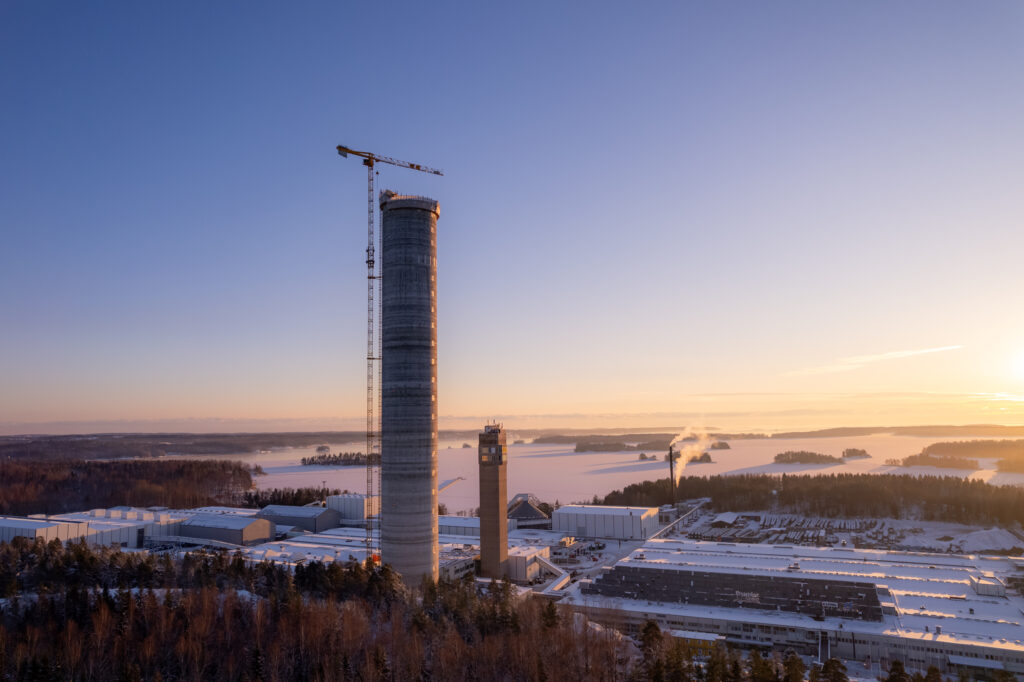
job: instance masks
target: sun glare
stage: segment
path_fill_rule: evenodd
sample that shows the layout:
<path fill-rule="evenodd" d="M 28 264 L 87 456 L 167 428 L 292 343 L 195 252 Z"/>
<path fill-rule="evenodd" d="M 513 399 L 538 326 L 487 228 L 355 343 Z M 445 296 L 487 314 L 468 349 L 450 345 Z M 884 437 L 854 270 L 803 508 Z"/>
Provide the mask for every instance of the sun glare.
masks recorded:
<path fill-rule="evenodd" d="M 1024 351 L 1021 351 L 1016 357 L 1013 364 L 1014 376 L 1018 379 L 1024 380 Z"/>

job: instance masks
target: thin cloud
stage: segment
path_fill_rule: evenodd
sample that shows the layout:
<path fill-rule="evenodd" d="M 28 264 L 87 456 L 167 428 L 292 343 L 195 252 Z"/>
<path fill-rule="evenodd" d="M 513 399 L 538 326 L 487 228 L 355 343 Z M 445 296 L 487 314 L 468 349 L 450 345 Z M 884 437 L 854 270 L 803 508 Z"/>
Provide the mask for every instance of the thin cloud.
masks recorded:
<path fill-rule="evenodd" d="M 795 370 L 787 374 L 792 376 L 815 375 L 837 373 L 855 370 L 871 364 L 926 354 L 956 350 L 963 347 L 960 345 L 947 346 L 914 350 L 893 351 L 879 354 L 855 356 L 840 359 L 828 365 Z"/>
<path fill-rule="evenodd" d="M 1024 402 L 1024 394 L 1000 393 L 975 393 L 970 396 L 976 398 L 981 398 L 982 400 L 996 402 Z"/>

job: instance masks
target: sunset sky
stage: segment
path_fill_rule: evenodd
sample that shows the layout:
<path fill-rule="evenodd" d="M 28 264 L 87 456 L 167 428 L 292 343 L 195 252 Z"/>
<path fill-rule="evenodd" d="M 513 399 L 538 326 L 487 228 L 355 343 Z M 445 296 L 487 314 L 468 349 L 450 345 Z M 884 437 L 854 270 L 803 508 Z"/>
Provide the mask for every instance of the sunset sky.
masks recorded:
<path fill-rule="evenodd" d="M 728 429 L 784 429 L 867 424 L 1024 423 L 1024 4 L 1018 2 L 428 3 L 93 3 L 11 0 L 0 8 L 0 433 L 132 430 L 251 430 L 361 427 L 364 404 L 366 184 L 363 166 L 335 154 L 337 143 L 442 168 L 443 178 L 382 166 L 379 187 L 438 198 L 439 399 L 443 426 L 474 426 L 493 416 L 514 427 L 705 425 Z"/>

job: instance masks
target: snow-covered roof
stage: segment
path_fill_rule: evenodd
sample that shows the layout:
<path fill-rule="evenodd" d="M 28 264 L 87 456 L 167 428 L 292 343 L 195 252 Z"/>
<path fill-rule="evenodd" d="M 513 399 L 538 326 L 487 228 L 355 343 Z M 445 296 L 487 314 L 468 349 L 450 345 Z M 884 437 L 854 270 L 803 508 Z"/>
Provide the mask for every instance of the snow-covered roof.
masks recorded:
<path fill-rule="evenodd" d="M 511 542 L 508 547 L 508 556 L 517 556 L 529 558 L 543 553 L 548 550 L 548 546 L 542 546 L 530 544 L 522 544 Z"/>
<path fill-rule="evenodd" d="M 682 571 L 695 571 L 728 575 L 760 575 L 874 584 L 880 591 L 887 589 L 891 597 L 880 595 L 883 602 L 890 602 L 898 615 L 884 615 L 880 622 L 828 617 L 833 628 L 842 624 L 846 630 L 877 633 L 922 640 L 981 644 L 1024 651 L 1024 599 L 1018 596 L 1001 597 L 977 594 L 971 584 L 972 578 L 994 579 L 1017 572 L 1014 564 L 1003 557 L 828 548 L 706 542 L 672 539 L 658 539 L 649 541 L 616 564 L 621 566 Z M 806 615 L 791 612 L 639 601 L 636 608 L 669 613 L 714 613 L 717 617 L 755 623 L 780 624 L 799 622 L 817 630 L 823 626 Z M 615 598 L 616 604 L 628 604 L 634 600 Z"/>
<path fill-rule="evenodd" d="M 222 506 L 208 506 L 196 508 L 192 511 L 199 513 L 228 514 L 240 516 L 255 516 L 259 511 L 259 509 L 238 507 Z"/>
<path fill-rule="evenodd" d="M 657 515 L 658 508 L 652 507 L 616 506 L 590 505 L 564 505 L 556 509 L 554 513 L 569 513 L 603 515 L 622 516 L 644 516 Z"/>
<path fill-rule="evenodd" d="M 40 519 L 32 519 L 20 517 L 4 516 L 0 516 L 0 526 L 11 528 L 34 529 L 55 527 L 61 523 Z"/>
<path fill-rule="evenodd" d="M 253 524 L 263 520 L 251 517 L 226 514 L 214 514 L 205 513 L 198 514 L 186 520 L 181 524 L 184 526 L 189 526 L 213 528 L 239 530 L 247 528 Z"/>

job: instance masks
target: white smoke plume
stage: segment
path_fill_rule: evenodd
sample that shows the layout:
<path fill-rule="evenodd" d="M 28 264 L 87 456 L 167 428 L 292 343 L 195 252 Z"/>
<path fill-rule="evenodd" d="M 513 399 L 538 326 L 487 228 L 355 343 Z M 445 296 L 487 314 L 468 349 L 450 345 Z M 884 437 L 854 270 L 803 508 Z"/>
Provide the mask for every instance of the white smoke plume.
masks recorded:
<path fill-rule="evenodd" d="M 714 442 L 703 425 L 688 425 L 680 434 L 676 435 L 670 443 L 670 447 L 679 454 L 675 469 L 676 482 L 682 477 L 685 466 L 692 457 L 698 457 L 708 450 Z"/>

